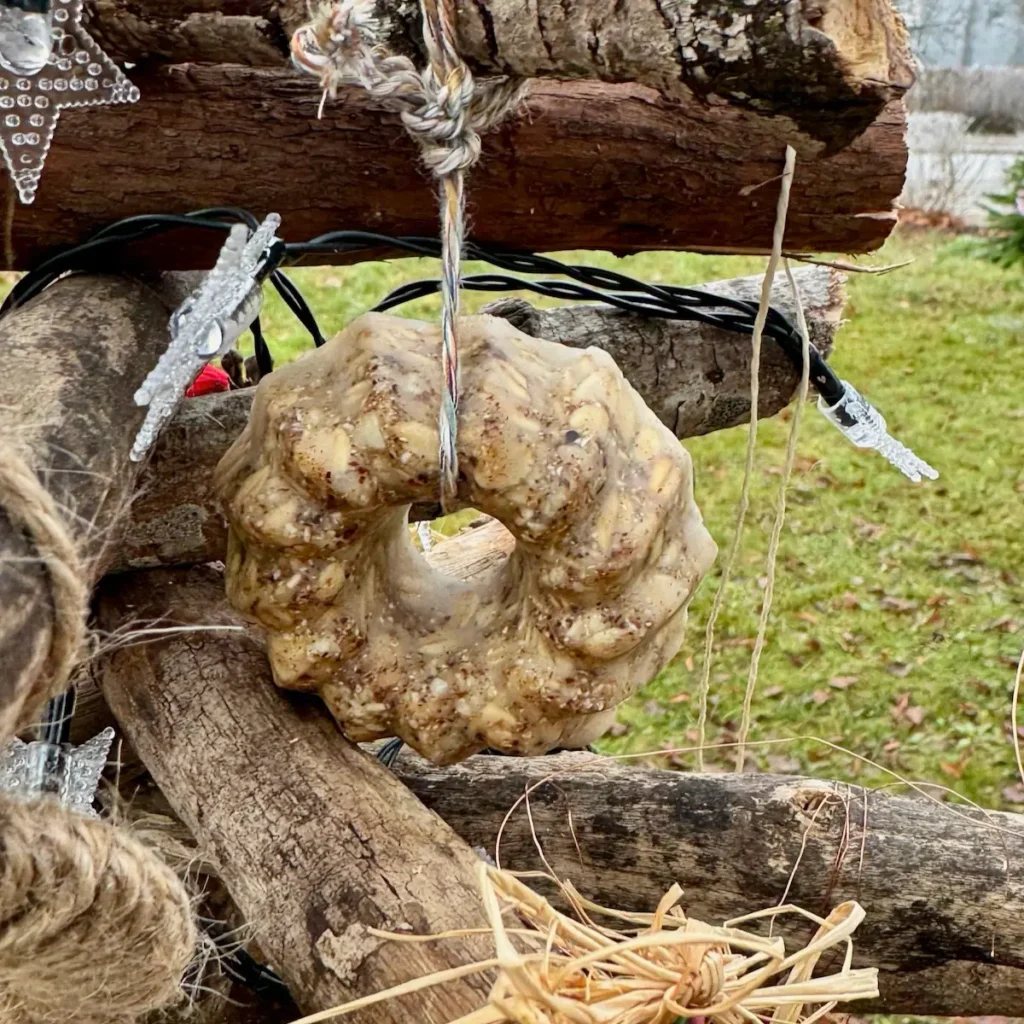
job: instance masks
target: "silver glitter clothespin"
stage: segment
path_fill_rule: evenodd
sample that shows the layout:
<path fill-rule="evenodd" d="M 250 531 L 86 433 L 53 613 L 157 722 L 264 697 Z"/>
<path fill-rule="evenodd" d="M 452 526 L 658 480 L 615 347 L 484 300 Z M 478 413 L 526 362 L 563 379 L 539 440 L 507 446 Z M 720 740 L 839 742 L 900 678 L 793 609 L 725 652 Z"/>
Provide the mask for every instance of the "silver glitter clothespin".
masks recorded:
<path fill-rule="evenodd" d="M 174 413 L 186 390 L 202 367 L 212 359 L 227 352 L 259 315 L 262 304 L 261 273 L 275 243 L 281 217 L 271 213 L 250 236 L 248 228 L 240 223 L 233 226 L 215 264 L 201 284 L 176 310 L 169 320 L 170 341 L 166 350 L 134 396 L 136 405 L 148 407 L 147 415 L 137 435 L 131 453 L 132 461 L 141 461 L 154 443 L 161 429 Z"/>
<path fill-rule="evenodd" d="M 939 474 L 936 470 L 888 433 L 886 421 L 877 409 L 847 381 L 842 380 L 846 392 L 841 399 L 832 406 L 827 406 L 822 398 L 818 398 L 818 407 L 823 416 L 838 429 L 858 448 L 877 450 L 897 469 L 915 483 L 921 482 L 922 478 L 937 479 Z"/>
<path fill-rule="evenodd" d="M 89 817 L 98 817 L 92 806 L 115 734 L 113 728 L 108 728 L 78 747 L 39 740 L 26 743 L 16 738 L 11 739 L 0 751 L 0 791 L 20 801 L 29 802 L 49 796 L 54 797 L 68 810 Z"/>

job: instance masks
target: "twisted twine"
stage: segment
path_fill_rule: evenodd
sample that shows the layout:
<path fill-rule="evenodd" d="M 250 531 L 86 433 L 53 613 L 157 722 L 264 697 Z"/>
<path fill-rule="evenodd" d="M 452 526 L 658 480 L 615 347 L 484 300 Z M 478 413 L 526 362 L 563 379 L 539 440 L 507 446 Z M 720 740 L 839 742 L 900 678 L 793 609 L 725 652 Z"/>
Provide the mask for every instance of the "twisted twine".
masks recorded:
<path fill-rule="evenodd" d="M 86 639 L 86 621 L 90 594 L 88 582 L 78 550 L 54 499 L 24 458 L 10 447 L 0 448 L 0 508 L 28 534 L 47 570 L 53 610 L 53 619 L 50 650 L 46 665 L 34 677 L 12 724 L 19 728 L 35 720 L 46 700 L 65 690 Z"/>
<path fill-rule="evenodd" d="M 382 53 L 379 48 L 380 28 L 374 17 L 372 0 L 344 0 L 323 6 L 310 23 L 296 32 L 290 45 L 295 64 L 319 77 L 326 96 L 335 96 L 339 85 L 358 84 L 373 96 L 399 108 L 405 129 L 418 143 L 424 163 L 439 181 L 442 254 L 442 401 L 439 419 L 439 456 L 442 504 L 446 504 L 456 494 L 458 473 L 457 425 L 460 385 L 457 323 L 460 305 L 461 263 L 465 232 L 465 174 L 479 159 L 481 148 L 480 134 L 501 122 L 523 102 L 526 90 L 525 82 L 499 77 L 478 85 L 455 47 L 454 10 L 453 0 L 420 0 L 428 66 L 420 71 L 409 58 Z"/>

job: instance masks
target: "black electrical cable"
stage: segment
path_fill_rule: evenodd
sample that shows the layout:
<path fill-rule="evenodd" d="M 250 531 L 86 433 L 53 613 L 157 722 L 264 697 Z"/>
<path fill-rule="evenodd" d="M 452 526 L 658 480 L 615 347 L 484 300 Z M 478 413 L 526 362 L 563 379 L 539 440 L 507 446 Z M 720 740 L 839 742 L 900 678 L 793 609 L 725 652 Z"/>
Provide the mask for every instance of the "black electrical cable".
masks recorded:
<path fill-rule="evenodd" d="M 735 333 L 752 334 L 758 304 L 689 287 L 642 282 L 612 270 L 576 264 L 563 264 L 553 258 L 529 252 L 487 246 L 470 241 L 465 248 L 465 257 L 517 274 L 555 274 L 570 280 L 530 280 L 507 274 L 468 275 L 461 280 L 466 289 L 499 292 L 530 290 L 543 296 L 572 301 L 597 301 L 640 316 L 699 322 Z M 53 255 L 18 283 L 0 307 L 0 314 L 29 301 L 65 273 L 102 269 L 105 256 L 115 248 L 179 228 L 229 231 L 233 223 L 244 223 L 253 231 L 260 222 L 251 212 L 236 207 L 216 207 L 181 215 L 137 215 L 108 226 L 81 244 Z M 441 242 L 435 237 L 413 236 L 396 237 L 358 230 L 328 232 L 303 243 L 275 243 L 261 274 L 270 281 L 319 347 L 325 342 L 315 318 L 298 289 L 279 268 L 312 255 L 335 255 L 371 251 L 401 251 L 415 256 L 439 258 Z M 763 334 L 775 340 L 796 370 L 802 369 L 802 340 L 795 326 L 777 309 L 769 308 Z M 846 389 L 815 347 L 810 345 L 810 381 L 829 407 L 837 404 Z M 400 286 L 375 307 L 379 312 L 438 292 L 438 280 L 424 280 Z M 253 327 L 257 360 L 262 374 L 270 372 L 272 359 L 257 319 Z"/>

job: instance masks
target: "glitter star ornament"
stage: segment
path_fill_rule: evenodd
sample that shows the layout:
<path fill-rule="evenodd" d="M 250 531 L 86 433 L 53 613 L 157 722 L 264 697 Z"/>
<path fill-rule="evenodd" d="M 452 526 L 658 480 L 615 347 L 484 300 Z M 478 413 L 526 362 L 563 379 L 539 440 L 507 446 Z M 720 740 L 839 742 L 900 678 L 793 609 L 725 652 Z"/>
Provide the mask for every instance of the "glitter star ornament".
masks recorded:
<path fill-rule="evenodd" d="M 140 93 L 81 25 L 83 0 L 53 0 L 49 14 L 51 45 L 49 56 L 41 67 L 37 50 L 40 44 L 38 39 L 18 41 L 22 37 L 15 22 L 25 16 L 21 10 L 3 4 L 0 8 L 0 151 L 22 202 L 28 204 L 34 200 L 45 160 L 61 110 L 66 108 L 137 101 Z M 19 52 L 19 45 L 30 46 L 32 53 L 24 55 Z"/>

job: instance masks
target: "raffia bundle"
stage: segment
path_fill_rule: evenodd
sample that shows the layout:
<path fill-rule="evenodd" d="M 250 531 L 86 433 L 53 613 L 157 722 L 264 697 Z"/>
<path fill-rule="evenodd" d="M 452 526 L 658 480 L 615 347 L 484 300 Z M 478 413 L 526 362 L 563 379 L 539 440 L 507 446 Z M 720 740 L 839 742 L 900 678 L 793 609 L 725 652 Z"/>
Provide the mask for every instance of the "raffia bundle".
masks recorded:
<path fill-rule="evenodd" d="M 715 927 L 687 917 L 679 906 L 682 888 L 673 885 L 652 914 L 623 913 L 587 901 L 568 883 L 539 872 L 519 875 L 480 863 L 478 878 L 497 957 L 423 978 L 302 1019 L 294 1024 L 313 1024 L 467 974 L 495 968 L 499 969 L 486 1006 L 449 1024 L 668 1024 L 698 1016 L 713 1024 L 811 1024 L 843 1001 L 878 997 L 876 968 L 852 968 L 852 934 L 866 914 L 856 901 L 841 903 L 824 919 L 792 905 L 773 907 Z M 796 913 L 819 925 L 808 944 L 789 954 L 781 937 L 764 937 L 738 927 L 755 920 Z M 523 878 L 544 879 L 556 885 L 576 916 L 566 915 L 524 883 Z M 840 946 L 844 954 L 839 969 L 813 978 L 823 953 Z M 370 930 L 373 934 L 403 943 L 468 935 L 465 931 L 424 937 Z M 600 924 L 594 918 L 620 922 L 617 929 Z M 519 920 L 515 928 L 508 923 L 510 916 Z"/>

